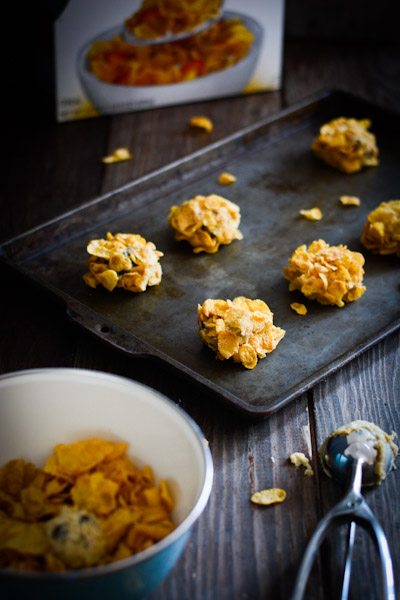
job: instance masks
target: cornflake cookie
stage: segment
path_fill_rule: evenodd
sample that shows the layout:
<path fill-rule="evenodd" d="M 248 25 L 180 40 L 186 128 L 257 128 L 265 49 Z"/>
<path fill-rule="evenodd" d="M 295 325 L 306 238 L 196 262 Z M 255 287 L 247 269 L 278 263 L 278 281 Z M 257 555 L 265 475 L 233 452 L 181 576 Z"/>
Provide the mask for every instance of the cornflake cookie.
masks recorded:
<path fill-rule="evenodd" d="M 289 266 L 284 268 L 284 277 L 290 281 L 289 287 L 290 291 L 298 289 L 307 297 L 324 305 L 335 305 L 342 308 L 345 303 L 358 299 L 364 292 L 366 288 L 362 283 L 364 272 L 363 267 L 365 260 L 361 253 L 348 250 L 346 245 L 332 246 L 320 239 L 311 243 L 307 250 L 306 244 L 299 246 L 289 260 Z"/>
<path fill-rule="evenodd" d="M 351 118 L 339 117 L 323 125 L 320 129 L 320 134 L 312 141 L 311 149 L 318 157 L 331 166 L 345 173 L 350 174 L 360 170 L 365 166 L 374 166 L 378 165 L 378 150 L 375 136 L 368 131 L 371 124 L 369 119 L 358 120 Z"/>
<path fill-rule="evenodd" d="M 362 233 L 361 242 L 366 248 L 374 253 L 378 253 L 382 255 L 397 254 L 400 258 L 400 200 L 392 200 L 388 202 L 383 202 L 374 210 L 369 214 Z"/>
<path fill-rule="evenodd" d="M 244 238 L 238 228 L 240 223 L 240 210 L 237 205 L 218 195 L 212 194 L 208 196 L 198 195 L 179 206 L 172 206 L 168 219 L 168 223 L 175 231 L 175 239 L 179 241 L 186 240 L 193 248 L 193 253 L 203 252 L 214 253 L 218 251 L 220 245 L 230 244 L 234 240 Z"/>
<path fill-rule="evenodd" d="M 206 345 L 216 352 L 216 359 L 223 360 L 232 358 L 234 362 L 240 362 L 248 369 L 253 369 L 256 365 L 259 358 L 263 358 L 269 353 L 273 351 L 285 334 L 284 330 L 273 325 L 273 314 L 266 303 L 260 299 L 251 300 L 241 296 L 233 300 L 207 299 L 202 305 L 198 305 L 198 313 L 199 335 Z"/>
<path fill-rule="evenodd" d="M 161 281 L 162 271 L 159 259 L 163 255 L 152 242 L 147 242 L 141 235 L 117 233 L 114 237 L 109 231 L 106 239 L 97 239 L 90 241 L 87 247 L 87 251 L 91 256 L 87 262 L 88 272 L 82 276 L 88 286 L 95 288 L 100 284 L 110 291 L 117 287 L 121 287 L 132 292 L 144 292 L 148 286 L 158 285 Z"/>

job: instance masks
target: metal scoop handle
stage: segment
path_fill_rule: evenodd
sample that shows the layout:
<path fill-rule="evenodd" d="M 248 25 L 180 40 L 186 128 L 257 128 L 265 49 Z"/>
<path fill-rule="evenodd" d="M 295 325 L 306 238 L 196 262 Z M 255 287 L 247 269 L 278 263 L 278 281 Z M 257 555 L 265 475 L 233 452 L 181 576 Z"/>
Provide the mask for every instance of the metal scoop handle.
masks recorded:
<path fill-rule="evenodd" d="M 350 487 L 345 497 L 336 506 L 331 509 L 318 525 L 307 547 L 298 572 L 291 600 L 302 600 L 313 563 L 322 542 L 331 526 L 337 521 L 349 520 L 361 525 L 369 532 L 377 548 L 380 560 L 382 591 L 382 600 L 395 600 L 394 579 L 392 562 L 389 547 L 383 530 L 360 492 L 361 488 L 363 459 L 359 458 L 354 461 Z"/>

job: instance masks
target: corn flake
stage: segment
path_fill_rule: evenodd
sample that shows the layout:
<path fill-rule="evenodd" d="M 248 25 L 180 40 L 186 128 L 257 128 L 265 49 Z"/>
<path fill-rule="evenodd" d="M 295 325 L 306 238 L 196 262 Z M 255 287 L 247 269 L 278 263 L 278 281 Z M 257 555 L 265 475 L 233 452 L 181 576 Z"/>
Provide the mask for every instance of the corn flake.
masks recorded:
<path fill-rule="evenodd" d="M 62 571 L 109 563 L 132 555 L 154 544 L 175 529 L 171 517 L 174 502 L 166 481 L 162 479 L 157 487 L 151 467 L 147 466 L 140 471 L 126 456 L 127 444 L 110 442 L 94 438 L 68 444 L 59 444 L 54 447 L 54 453 L 47 459 L 44 468 L 37 468 L 21 459 L 10 461 L 0 469 L 0 567 L 9 567 L 24 570 L 49 571 Z"/>
<path fill-rule="evenodd" d="M 218 179 L 218 182 L 222 185 L 229 185 L 235 182 L 237 178 L 233 175 L 229 173 L 225 172 L 224 172 L 222 173 L 221 173 Z"/>
<path fill-rule="evenodd" d="M 304 209 L 299 211 L 301 215 L 305 217 L 306 219 L 314 221 L 317 221 L 322 219 L 322 214 L 321 210 L 317 207 L 315 207 L 311 209 Z"/>
<path fill-rule="evenodd" d="M 289 260 L 289 266 L 284 268 L 284 277 L 289 280 L 289 291 L 300 290 L 304 295 L 312 300 L 315 299 L 323 305 L 335 305 L 342 308 L 345 303 L 356 300 L 364 293 L 366 288 L 362 284 L 364 272 L 363 267 L 365 260 L 361 253 L 349 251 L 346 245 L 331 246 L 321 239 L 311 243 L 309 247 L 305 245 L 299 246 Z"/>
<path fill-rule="evenodd" d="M 213 130 L 213 124 L 210 118 L 205 116 L 195 116 L 191 118 L 189 122 L 190 126 L 197 128 L 204 129 L 204 130 L 209 133 Z"/>
<path fill-rule="evenodd" d="M 342 195 L 341 197 L 340 195 L 339 201 L 345 206 L 360 206 L 361 202 L 359 197 L 353 196 Z"/>
<path fill-rule="evenodd" d="M 122 147 L 114 150 L 113 153 L 109 155 L 102 158 L 102 162 L 107 164 L 120 162 L 131 159 L 132 157 L 131 153 L 130 152 L 127 148 Z"/>
<path fill-rule="evenodd" d="M 304 475 L 309 476 L 313 476 L 314 472 L 312 468 L 309 460 L 304 453 L 299 452 L 295 452 L 290 455 L 289 459 L 293 465 L 294 463 L 295 467 L 297 467 L 304 466 L 305 468 Z"/>
<path fill-rule="evenodd" d="M 128 148 L 117 148 L 113 153 L 103 157 L 101 160 L 104 163 L 108 164 L 117 162 L 121 162 L 125 160 L 130 160 L 128 159 L 132 158 L 132 154 L 129 152 Z"/>
<path fill-rule="evenodd" d="M 320 133 L 313 141 L 311 147 L 312 151 L 322 160 L 331 166 L 345 173 L 350 174 L 360 170 L 365 166 L 374 166 L 378 165 L 378 150 L 375 136 L 368 131 L 371 124 L 369 119 L 358 120 L 351 118 L 339 117 L 323 125 L 320 129 Z"/>
<path fill-rule="evenodd" d="M 199 335 L 203 342 L 216 353 L 216 359 L 225 360 L 232 358 L 234 362 L 240 362 L 246 369 L 253 369 L 256 365 L 259 358 L 264 358 L 266 354 L 272 352 L 285 334 L 284 330 L 273 325 L 273 315 L 266 303 L 259 299 L 253 300 L 243 297 L 237 297 L 232 300 L 208 299 L 198 306 L 198 315 Z"/>
<path fill-rule="evenodd" d="M 95 288 L 100 284 L 109 291 L 113 291 L 117 286 L 132 292 L 143 292 L 150 286 L 157 285 L 161 282 L 162 270 L 159 260 L 163 255 L 152 242 L 147 242 L 141 235 L 117 233 L 114 237 L 111 233 L 107 233 L 107 239 L 99 239 L 91 240 L 87 246 L 87 252 L 91 255 L 87 262 L 88 272 L 83 275 L 84 282 L 90 287 Z"/>
<path fill-rule="evenodd" d="M 237 205 L 218 195 L 212 194 L 208 196 L 198 195 L 179 206 L 172 206 L 168 219 L 168 223 L 175 231 L 175 240 L 180 241 L 186 240 L 193 248 L 194 253 L 204 252 L 211 253 L 217 252 L 220 246 L 229 244 L 234 240 L 244 238 L 238 228 L 240 223 L 240 210 Z"/>
<path fill-rule="evenodd" d="M 269 488 L 271 489 L 266 489 L 255 493 L 251 496 L 250 500 L 254 503 L 260 505 L 269 505 L 282 502 L 286 499 L 286 494 L 285 490 L 278 488 Z"/>
<path fill-rule="evenodd" d="M 300 315 L 306 315 L 307 313 L 307 309 L 305 305 L 301 303 L 300 303 L 295 302 L 290 304 L 290 308 Z"/>
<path fill-rule="evenodd" d="M 374 210 L 369 214 L 365 223 L 361 239 L 362 244 L 369 250 L 376 254 L 378 253 L 382 255 L 396 254 L 400 258 L 400 200 L 392 200 L 388 202 L 383 202 Z"/>

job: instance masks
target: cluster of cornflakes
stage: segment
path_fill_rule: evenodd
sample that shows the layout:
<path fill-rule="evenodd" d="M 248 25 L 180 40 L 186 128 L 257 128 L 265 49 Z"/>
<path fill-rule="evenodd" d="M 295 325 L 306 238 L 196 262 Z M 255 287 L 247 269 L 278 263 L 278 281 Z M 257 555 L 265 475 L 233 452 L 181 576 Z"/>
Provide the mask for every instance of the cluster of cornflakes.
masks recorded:
<path fill-rule="evenodd" d="M 239 18 L 220 20 L 208 30 L 198 33 L 186 39 L 173 42 L 150 45 L 136 45 L 128 43 L 118 35 L 110 40 L 99 40 L 94 42 L 90 48 L 87 55 L 89 69 L 98 80 L 108 83 L 126 86 L 148 86 L 180 83 L 190 81 L 232 67 L 243 59 L 248 53 L 254 41 L 254 35 Z"/>
<path fill-rule="evenodd" d="M 374 253 L 378 253 L 383 255 L 396 254 L 400 257 L 400 200 L 392 200 L 388 202 L 383 202 L 374 210 L 369 214 L 362 233 L 361 242 L 366 248 Z"/>
<path fill-rule="evenodd" d="M 140 470 L 126 457 L 127 444 L 110 442 L 94 438 L 70 444 L 58 444 L 42 468 L 36 468 L 32 463 L 19 459 L 8 461 L 0 471 L 0 566 L 27 570 L 60 571 L 104 564 L 128 557 L 149 547 L 169 534 L 174 528 L 171 516 L 173 501 L 165 481 L 161 480 L 159 486 L 155 485 L 153 474 L 149 465 Z"/>
<path fill-rule="evenodd" d="M 159 259 L 164 254 L 157 250 L 153 242 L 147 242 L 141 235 L 117 233 L 114 237 L 111 233 L 107 233 L 107 239 L 98 239 L 90 241 L 87 247 L 87 251 L 91 256 L 87 262 L 88 272 L 82 276 L 88 286 L 95 288 L 100 284 L 111 292 L 117 286 L 132 292 L 144 292 L 148 286 L 158 285 L 161 281 L 162 271 Z"/>
<path fill-rule="evenodd" d="M 268 353 L 272 352 L 285 334 L 284 330 L 273 325 L 273 314 L 266 303 L 259 299 L 251 300 L 241 296 L 233 300 L 207 299 L 202 305 L 198 305 L 198 314 L 199 334 L 206 345 L 216 352 L 216 357 L 221 360 L 232 358 L 236 362 L 240 362 L 248 369 L 253 369 L 256 365 L 259 358 L 264 358 Z"/>
<path fill-rule="evenodd" d="M 375 136 L 368 130 L 371 124 L 369 119 L 358 120 L 353 118 L 349 118 L 339 117 L 323 125 L 320 129 L 320 133 L 312 142 L 311 148 L 318 157 L 331 166 L 336 168 L 348 174 L 361 170 L 365 166 L 374 166 L 378 165 L 378 150 Z"/>
<path fill-rule="evenodd" d="M 130 32 L 136 37 L 140 39 L 155 39 L 165 36 L 171 32 L 176 34 L 194 29 L 210 18 L 218 16 L 220 11 L 221 0 L 177 0 L 143 0 L 139 9 L 130 17 L 125 21 L 125 25 Z"/>
<path fill-rule="evenodd" d="M 193 248 L 193 252 L 198 253 L 202 251 L 209 253 L 217 252 L 221 244 L 229 244 L 235 239 L 242 239 L 242 235 L 238 228 L 240 223 L 240 209 L 236 204 L 216 194 L 206 196 L 198 195 L 179 206 L 172 206 L 168 219 L 168 223 L 175 231 L 175 239 L 179 241 L 186 240 Z"/>
<path fill-rule="evenodd" d="M 359 298 L 364 292 L 366 288 L 362 284 L 364 271 L 363 266 L 365 261 L 362 253 L 349 251 L 345 245 L 331 246 L 321 239 L 311 243 L 308 248 L 305 244 L 297 248 L 289 261 L 289 266 L 284 268 L 284 277 L 290 281 L 289 291 L 299 290 L 308 298 L 315 299 L 322 304 L 336 305 L 341 308 L 346 302 L 350 302 Z"/>

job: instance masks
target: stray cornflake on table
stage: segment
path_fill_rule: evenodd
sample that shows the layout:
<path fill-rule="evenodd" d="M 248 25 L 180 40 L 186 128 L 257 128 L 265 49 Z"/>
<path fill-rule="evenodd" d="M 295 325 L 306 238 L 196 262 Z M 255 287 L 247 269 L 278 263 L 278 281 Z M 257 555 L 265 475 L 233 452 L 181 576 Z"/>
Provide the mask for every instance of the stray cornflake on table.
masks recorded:
<path fill-rule="evenodd" d="M 102 158 L 102 162 L 107 164 L 120 162 L 131 159 L 132 157 L 131 153 L 130 152 L 127 148 L 122 147 L 114 150 L 113 153 L 109 155 Z"/>
<path fill-rule="evenodd" d="M 290 454 L 289 459 L 293 465 L 294 463 L 295 467 L 297 467 L 304 466 L 305 468 L 304 475 L 309 476 L 313 476 L 314 472 L 312 468 L 309 460 L 304 453 L 300 452 L 295 452 L 295 453 Z"/>
<path fill-rule="evenodd" d="M 221 185 L 229 185 L 235 182 L 237 178 L 233 175 L 227 172 L 224 172 L 220 174 L 218 181 Z"/>
<path fill-rule="evenodd" d="M 359 197 L 354 196 L 343 195 L 339 197 L 339 201 L 345 206 L 360 206 L 361 202 Z"/>
<path fill-rule="evenodd" d="M 307 209 L 300 210 L 300 215 L 304 216 L 307 220 L 317 221 L 322 219 L 322 214 L 321 210 L 317 207 L 314 207 L 314 208 L 306 210 Z"/>
<path fill-rule="evenodd" d="M 306 315 L 307 313 L 307 309 L 305 305 L 301 303 L 295 302 L 290 304 L 290 308 L 300 315 Z"/>
<path fill-rule="evenodd" d="M 189 122 L 190 126 L 197 128 L 203 129 L 207 132 L 211 132 L 213 129 L 213 124 L 210 118 L 205 116 L 195 116 L 191 118 Z"/>
<path fill-rule="evenodd" d="M 286 497 L 286 491 L 282 489 L 278 488 L 270 488 L 257 492 L 253 493 L 250 499 L 253 503 L 260 505 L 269 505 L 283 502 Z"/>

